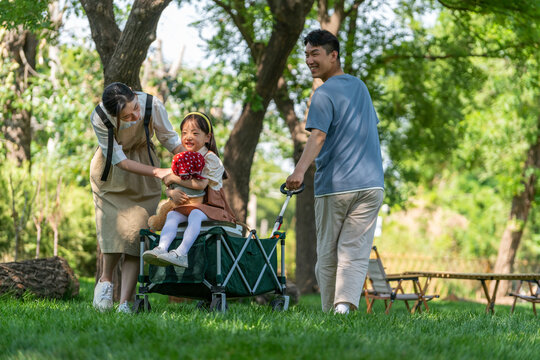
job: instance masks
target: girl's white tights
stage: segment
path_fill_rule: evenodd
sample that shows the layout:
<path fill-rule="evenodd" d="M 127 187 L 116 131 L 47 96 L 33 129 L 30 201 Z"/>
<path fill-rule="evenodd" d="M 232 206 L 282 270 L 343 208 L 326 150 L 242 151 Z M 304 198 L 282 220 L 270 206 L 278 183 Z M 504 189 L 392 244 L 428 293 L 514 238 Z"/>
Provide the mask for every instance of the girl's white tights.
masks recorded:
<path fill-rule="evenodd" d="M 177 234 L 178 225 L 183 222 L 188 222 L 188 225 L 184 233 L 183 240 L 180 246 L 174 251 L 180 256 L 188 254 L 189 250 L 197 238 L 200 232 L 201 224 L 204 221 L 209 221 L 208 217 L 201 211 L 197 209 L 193 209 L 188 217 L 176 211 L 170 211 L 167 215 L 166 221 L 161 232 L 159 246 L 161 248 L 167 250 Z"/>

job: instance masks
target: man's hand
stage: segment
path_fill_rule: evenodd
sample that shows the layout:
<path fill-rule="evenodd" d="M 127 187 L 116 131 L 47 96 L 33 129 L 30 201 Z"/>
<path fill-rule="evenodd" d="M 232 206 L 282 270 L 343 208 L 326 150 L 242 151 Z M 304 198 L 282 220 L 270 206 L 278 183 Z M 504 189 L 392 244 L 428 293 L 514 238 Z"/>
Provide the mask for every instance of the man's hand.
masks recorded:
<path fill-rule="evenodd" d="M 289 190 L 294 190 L 298 189 L 302 185 L 304 178 L 304 174 L 295 171 L 287 178 L 286 183 L 286 188 Z"/>
<path fill-rule="evenodd" d="M 286 179 L 286 186 L 288 190 L 297 190 L 303 183 L 304 179 L 304 175 L 311 163 L 315 160 L 324 144 L 326 137 L 326 133 L 317 129 L 313 129 L 309 137 L 303 152 L 292 174 Z"/>

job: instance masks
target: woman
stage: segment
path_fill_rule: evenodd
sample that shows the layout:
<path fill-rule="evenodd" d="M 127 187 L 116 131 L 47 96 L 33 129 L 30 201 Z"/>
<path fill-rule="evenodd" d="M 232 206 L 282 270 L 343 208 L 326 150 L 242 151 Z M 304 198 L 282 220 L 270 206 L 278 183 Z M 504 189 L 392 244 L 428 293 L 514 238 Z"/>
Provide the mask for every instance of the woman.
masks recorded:
<path fill-rule="evenodd" d="M 147 227 L 148 217 L 154 214 L 161 196 L 161 185 L 160 180 L 171 172 L 170 168 L 160 168 L 152 165 L 160 165 L 154 151 L 154 146 L 150 140 L 154 133 L 162 145 L 174 154 L 182 151 L 181 141 L 168 119 L 167 113 L 161 101 L 143 92 L 134 92 L 127 85 L 117 82 L 107 86 L 104 91 L 101 102 L 91 115 L 91 122 L 98 140 L 99 146 L 91 162 L 90 178 L 95 206 L 97 237 L 103 256 L 102 272 L 94 291 L 93 306 L 101 312 L 113 308 L 113 293 L 112 272 L 123 254 L 124 256 L 122 272 L 119 312 L 131 312 L 128 302 L 133 297 L 137 279 L 139 263 L 139 230 Z"/>

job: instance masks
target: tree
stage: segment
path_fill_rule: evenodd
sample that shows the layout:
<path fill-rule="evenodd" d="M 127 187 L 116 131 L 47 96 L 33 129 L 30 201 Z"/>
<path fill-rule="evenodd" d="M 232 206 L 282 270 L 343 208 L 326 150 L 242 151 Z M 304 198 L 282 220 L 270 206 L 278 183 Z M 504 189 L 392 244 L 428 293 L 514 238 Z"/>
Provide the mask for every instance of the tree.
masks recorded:
<path fill-rule="evenodd" d="M 36 57 L 38 44 L 40 36 L 51 34 L 61 20 L 56 16 L 58 11 L 53 12 L 54 17 L 50 17 L 50 11 L 58 10 L 58 2 L 46 0 L 21 0 L 16 3 L 9 1 L 0 2 L 0 53 L 6 62 L 13 62 L 13 76 L 8 77 L 3 85 L 6 89 L 0 104 L 2 111 L 0 119 L 2 132 L 6 140 L 7 158 L 14 160 L 20 165 L 25 161 L 31 170 L 31 154 L 30 147 L 32 139 L 32 128 L 31 124 L 32 112 L 32 83 L 37 75 L 36 68 Z"/>
<path fill-rule="evenodd" d="M 235 214 L 240 220 L 245 221 L 249 196 L 249 181 L 253 158 L 262 128 L 265 113 L 275 91 L 279 79 L 284 69 L 289 55 L 294 47 L 303 28 L 307 13 L 311 8 L 314 0 L 270 0 L 265 3 L 258 1 L 247 4 L 242 1 L 213 1 L 218 6 L 229 16 L 249 51 L 250 61 L 254 71 L 254 82 L 251 95 L 244 100 L 243 111 L 233 128 L 225 146 L 224 157 L 224 164 L 228 171 L 230 178 L 225 186 L 228 199 Z M 236 38 L 230 30 L 226 29 L 227 24 L 220 24 L 221 28 L 219 40 L 215 39 L 214 42 L 228 41 L 230 45 Z M 259 14 L 262 18 L 254 19 L 255 9 L 259 9 Z M 260 24 L 261 28 L 256 28 L 256 24 Z"/>
<path fill-rule="evenodd" d="M 141 90 L 140 69 L 146 57 L 149 46 L 156 38 L 156 29 L 161 13 L 172 0 L 135 0 L 122 31 L 118 26 L 112 0 L 80 0 L 89 21 L 92 37 L 94 41 L 102 63 L 105 85 L 116 81 L 125 83 L 136 90 Z"/>
<path fill-rule="evenodd" d="M 477 13 L 484 15 L 480 28 L 491 31 L 482 37 L 489 49 L 489 42 L 494 42 L 499 49 L 498 56 L 510 59 L 513 65 L 521 68 L 525 67 L 534 80 L 526 82 L 538 90 L 538 59 L 540 55 L 538 44 L 540 40 L 540 31 L 536 25 L 540 20 L 540 3 L 527 1 L 519 1 L 508 3 L 503 1 L 485 2 L 463 1 L 448 1 L 438 0 L 444 6 L 458 13 L 468 12 Z M 526 151 L 523 169 L 519 179 L 521 184 L 514 192 L 511 201 L 511 207 L 507 225 L 502 236 L 499 247 L 498 254 L 493 271 L 497 273 L 508 273 L 512 271 L 515 258 L 532 205 L 535 200 L 536 187 L 538 186 L 538 173 L 540 169 L 540 114 L 536 109 L 540 99 L 537 95 L 531 102 L 536 105 L 524 107 L 528 111 L 521 111 L 521 116 L 536 118 L 536 124 L 532 128 L 529 137 L 529 145 Z M 498 289 L 497 296 L 505 296 L 508 291 L 508 281 L 503 281 Z M 471 15 L 472 22 L 460 22 L 464 25 L 464 31 L 470 30 L 475 24 L 476 17 Z M 494 30 L 500 30 L 502 35 L 493 39 L 489 35 Z M 507 30 L 512 30 L 509 35 Z M 520 106 L 525 102 L 520 101 Z"/>
<path fill-rule="evenodd" d="M 31 121 L 32 111 L 31 100 L 32 96 L 30 91 L 32 78 L 37 74 L 35 70 L 38 40 L 35 34 L 21 25 L 9 30 L 0 30 L 0 51 L 5 59 L 12 59 L 16 69 L 13 76 L 5 84 L 10 90 L 10 96 L 2 101 L 2 132 L 7 142 L 8 158 L 16 161 L 19 165 L 26 161 L 30 165 L 31 157 L 30 147 L 32 135 Z"/>

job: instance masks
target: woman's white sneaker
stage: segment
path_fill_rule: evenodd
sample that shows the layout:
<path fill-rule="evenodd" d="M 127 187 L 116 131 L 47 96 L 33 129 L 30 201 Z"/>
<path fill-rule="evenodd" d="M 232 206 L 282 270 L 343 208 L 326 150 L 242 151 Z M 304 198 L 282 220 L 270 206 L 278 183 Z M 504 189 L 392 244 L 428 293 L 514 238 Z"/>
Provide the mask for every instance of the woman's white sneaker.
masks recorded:
<path fill-rule="evenodd" d="M 113 305 L 113 283 L 105 281 L 104 282 L 98 281 L 98 282 L 94 290 L 93 306 L 98 310 L 103 312 L 112 309 Z"/>
<path fill-rule="evenodd" d="M 127 301 L 125 301 L 125 302 L 119 305 L 117 309 L 117 312 L 120 313 L 125 313 L 130 314 L 133 312 Z"/>

